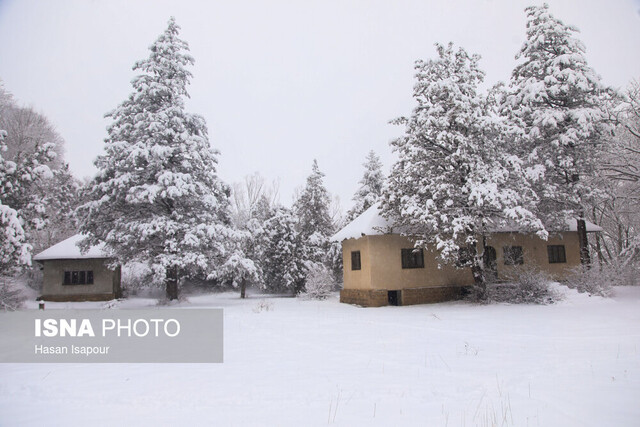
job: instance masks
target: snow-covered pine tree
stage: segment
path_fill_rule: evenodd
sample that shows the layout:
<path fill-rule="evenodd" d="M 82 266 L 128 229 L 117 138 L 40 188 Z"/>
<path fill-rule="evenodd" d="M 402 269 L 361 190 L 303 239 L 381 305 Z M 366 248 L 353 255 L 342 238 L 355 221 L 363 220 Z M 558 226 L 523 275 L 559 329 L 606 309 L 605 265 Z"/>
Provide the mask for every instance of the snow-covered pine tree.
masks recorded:
<path fill-rule="evenodd" d="M 8 270 L 17 265 L 29 264 L 31 260 L 31 247 L 25 241 L 25 235 L 21 221 L 16 210 L 11 207 L 6 205 L 5 194 L 7 190 L 3 184 L 1 189 L 0 210 L 0 224 L 2 228 L 0 235 L 0 273 L 5 274 Z M 0 129 L 0 183 L 4 183 L 8 174 L 14 171 L 15 165 L 10 162 L 5 161 L 1 153 L 7 150 L 4 141 L 7 132 Z"/>
<path fill-rule="evenodd" d="M 306 271 L 305 266 L 305 248 L 301 236 L 297 230 L 298 226 L 296 218 L 290 210 L 280 206 L 275 211 L 274 215 L 264 222 L 261 246 L 261 259 L 265 288 L 271 291 L 279 292 L 289 290 L 296 294 L 304 288 Z"/>
<path fill-rule="evenodd" d="M 30 107 L 20 107 L 9 92 L 4 89 L 0 80 L 0 128 L 6 130 L 8 134 L 4 141 L 7 150 L 2 153 L 3 160 L 15 163 L 17 171 L 23 171 L 13 175 L 13 179 L 19 181 L 18 186 L 11 184 L 11 195 L 5 194 L 5 202 L 11 202 L 11 206 L 21 211 L 20 216 L 24 221 L 25 237 L 36 253 L 76 233 L 77 228 L 72 216 L 76 205 L 79 183 L 70 173 L 64 161 L 64 141 L 47 118 Z M 41 179 L 28 171 L 35 167 L 47 165 L 53 175 L 53 179 Z"/>
<path fill-rule="evenodd" d="M 362 178 L 359 182 L 360 186 L 353 197 L 354 205 L 347 213 L 346 222 L 350 222 L 370 207 L 377 202 L 382 192 L 385 177 L 382 171 L 382 164 L 379 158 L 372 149 L 368 154 L 363 165 L 365 170 Z"/>
<path fill-rule="evenodd" d="M 36 253 L 49 247 L 77 233 L 77 222 L 75 214 L 75 210 L 80 203 L 81 184 L 70 172 L 68 164 L 64 164 L 58 169 L 52 170 L 53 178 L 39 185 L 38 196 L 42 198 L 45 209 L 44 213 L 46 224 L 42 229 L 32 232 L 32 243 Z"/>
<path fill-rule="evenodd" d="M 309 263 L 327 263 L 327 255 L 330 242 L 329 239 L 333 231 L 333 224 L 330 213 L 330 206 L 331 198 L 323 182 L 324 173 L 320 171 L 316 160 L 314 159 L 312 167 L 312 172 L 307 179 L 306 185 L 302 191 L 299 197 L 294 204 L 294 211 L 298 219 L 298 229 L 305 246 L 305 260 Z"/>
<path fill-rule="evenodd" d="M 168 299 L 177 299 L 179 274 L 195 274 L 200 272 L 215 276 L 216 271 L 228 258 L 225 241 L 235 241 L 235 232 L 230 225 L 229 210 L 229 188 L 216 176 L 217 152 L 209 146 L 206 124 L 203 117 L 185 112 L 184 98 L 188 97 L 187 88 L 191 74 L 185 67 L 195 62 L 188 52 L 188 44 L 178 37 L 179 28 L 172 17 L 166 29 L 150 47 L 150 57 L 136 63 L 133 69 L 142 73 L 132 80 L 133 93 L 113 111 L 107 114 L 112 120 L 105 143 L 105 152 L 94 161 L 99 171 L 86 192 L 90 200 L 79 208 L 81 220 L 80 231 L 88 236 L 84 241 L 85 246 L 103 242 L 120 263 L 135 260 L 148 262 L 156 277 L 165 281 Z"/>
<path fill-rule="evenodd" d="M 582 263 L 589 263 L 589 256 L 582 203 L 591 191 L 581 178 L 591 174 L 596 146 L 602 141 L 603 134 L 607 131 L 603 109 L 608 91 L 601 83 L 599 76 L 587 64 L 584 45 L 573 35 L 578 31 L 575 27 L 566 25 L 550 13 L 548 5 L 527 7 L 527 39 L 516 57 L 521 60 L 512 73 L 510 85 L 510 94 L 504 107 L 516 128 L 520 128 L 520 136 L 517 141 L 521 156 L 527 159 L 527 168 L 539 176 L 537 192 L 541 200 L 541 212 L 547 228 L 563 229 L 566 218 L 579 217 L 578 227 Z"/>
<path fill-rule="evenodd" d="M 479 55 L 470 56 L 462 47 L 455 50 L 451 42 L 447 47 L 437 44 L 438 59 L 415 62 L 416 80 L 413 95 L 417 105 L 410 117 L 397 119 L 393 122 L 405 125 L 405 134 L 390 143 L 398 156 L 384 189 L 381 204 L 383 213 L 415 240 L 415 247 L 434 245 L 444 262 L 456 262 L 462 250 L 468 257 L 475 281 L 481 294 L 485 290 L 482 251 L 483 238 L 494 228 L 506 223 L 546 235 L 542 226 L 528 206 L 536 201 L 528 199 L 533 195 L 526 187 L 526 180 L 521 179 L 518 159 L 502 151 L 501 139 L 503 135 L 502 123 L 486 98 L 478 93 L 478 87 L 485 75 L 478 67 Z"/>
<path fill-rule="evenodd" d="M 299 219 L 299 226 L 300 232 L 303 238 L 307 238 L 315 233 L 319 233 L 321 236 L 326 237 L 330 236 L 333 230 L 332 222 L 330 212 L 330 205 L 331 199 L 327 190 L 324 185 L 323 180 L 325 174 L 320 171 L 318 165 L 317 160 L 313 159 L 312 172 L 307 178 L 306 184 L 299 197 L 294 204 L 294 210 Z"/>
<path fill-rule="evenodd" d="M 32 232 L 41 229 L 46 224 L 44 203 L 36 190 L 44 181 L 52 178 L 51 170 L 46 164 L 54 158 L 53 144 L 37 144 L 33 150 L 21 153 L 14 158 L 15 161 L 6 160 L 2 155 L 7 149 L 4 139 L 6 134 L 5 130 L 0 130 L 0 214 L 2 231 L 0 235 L 0 273 L 8 273 L 16 268 L 31 264 L 31 254 L 32 246 L 30 242 Z"/>

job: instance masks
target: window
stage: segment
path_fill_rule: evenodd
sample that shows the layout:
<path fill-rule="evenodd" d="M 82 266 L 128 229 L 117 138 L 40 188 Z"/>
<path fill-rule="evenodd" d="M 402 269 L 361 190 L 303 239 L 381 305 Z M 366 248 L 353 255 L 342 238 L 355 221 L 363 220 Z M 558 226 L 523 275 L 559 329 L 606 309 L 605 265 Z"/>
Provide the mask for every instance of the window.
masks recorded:
<path fill-rule="evenodd" d="M 64 274 L 63 285 L 90 285 L 94 283 L 93 271 L 65 271 Z"/>
<path fill-rule="evenodd" d="M 402 269 L 420 268 L 424 268 L 423 248 L 416 249 L 412 248 L 410 249 L 401 249 L 402 261 Z"/>
<path fill-rule="evenodd" d="M 523 265 L 523 250 L 522 246 L 503 246 L 504 262 L 505 265 Z"/>
<path fill-rule="evenodd" d="M 351 270 L 361 270 L 361 260 L 360 251 L 352 251 L 351 254 Z"/>
<path fill-rule="evenodd" d="M 566 259 L 565 246 L 563 245 L 547 245 L 548 253 L 548 259 L 550 264 L 555 263 L 566 263 Z"/>

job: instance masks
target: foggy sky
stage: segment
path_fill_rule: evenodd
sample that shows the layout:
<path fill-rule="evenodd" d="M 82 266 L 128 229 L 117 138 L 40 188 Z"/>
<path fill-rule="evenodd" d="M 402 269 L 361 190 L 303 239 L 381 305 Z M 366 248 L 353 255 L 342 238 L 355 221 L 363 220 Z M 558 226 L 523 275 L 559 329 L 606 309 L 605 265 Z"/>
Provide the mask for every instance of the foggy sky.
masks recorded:
<path fill-rule="evenodd" d="M 268 180 L 280 179 L 281 203 L 290 205 L 294 189 L 303 185 L 316 157 L 330 193 L 339 195 L 344 211 L 349 208 L 363 170 L 361 164 L 371 148 L 382 157 L 387 174 L 393 158 L 388 142 L 403 131 L 387 122 L 412 111 L 413 61 L 435 57 L 434 43 L 451 41 L 482 57 L 480 65 L 487 72 L 486 85 L 507 80 L 516 62 L 514 58 L 525 38 L 525 6 L 542 2 L 506 0 L 448 1 L 295 1 L 34 1 L 0 0 L 0 79 L 20 103 L 32 106 L 50 119 L 66 142 L 66 158 L 75 174 L 80 178 L 94 175 L 93 159 L 102 151 L 108 120 L 102 117 L 130 94 L 133 62 L 148 57 L 148 47 L 166 27 L 169 16 L 174 16 L 182 29 L 179 36 L 188 42 L 195 60 L 187 111 L 203 115 L 208 122 L 210 143 L 221 151 L 218 173 L 229 184 L 257 171 Z M 548 0 L 553 15 L 581 29 L 579 37 L 586 45 L 589 64 L 600 74 L 605 84 L 624 88 L 632 78 L 640 78 L 640 2 L 636 0 Z"/>

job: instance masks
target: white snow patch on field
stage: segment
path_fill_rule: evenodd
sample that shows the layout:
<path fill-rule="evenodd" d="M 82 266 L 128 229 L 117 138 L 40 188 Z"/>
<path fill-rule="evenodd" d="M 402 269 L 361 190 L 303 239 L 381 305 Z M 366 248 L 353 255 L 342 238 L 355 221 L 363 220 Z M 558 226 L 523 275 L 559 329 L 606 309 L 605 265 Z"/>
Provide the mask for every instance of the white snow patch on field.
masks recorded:
<path fill-rule="evenodd" d="M 640 414 L 640 288 L 616 288 L 613 299 L 590 297 L 565 288 L 566 300 L 554 305 L 474 305 L 462 302 L 402 307 L 360 308 L 339 303 L 336 296 L 324 302 L 254 296 L 244 301 L 230 293 L 190 297 L 178 307 L 224 307 L 225 362 L 221 364 L 0 364 L 0 425 L 272 425 L 276 426 L 365 425 L 397 426 L 401 425 L 458 426 L 492 425 L 541 426 L 637 426 Z M 105 303 L 47 303 L 47 309 L 105 307 Z M 128 308 L 156 305 L 155 299 L 129 299 L 110 306 Z"/>

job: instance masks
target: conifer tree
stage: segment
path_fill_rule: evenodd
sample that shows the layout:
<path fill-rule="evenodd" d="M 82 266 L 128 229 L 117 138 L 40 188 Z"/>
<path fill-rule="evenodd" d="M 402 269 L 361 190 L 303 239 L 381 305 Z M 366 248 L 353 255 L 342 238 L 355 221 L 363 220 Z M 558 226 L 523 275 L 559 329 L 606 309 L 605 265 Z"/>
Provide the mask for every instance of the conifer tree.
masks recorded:
<path fill-rule="evenodd" d="M 508 223 L 545 234 L 541 224 L 530 210 L 532 192 L 526 188 L 526 180 L 521 179 L 520 160 L 502 151 L 501 139 L 503 134 L 502 124 L 487 98 L 478 92 L 478 86 L 485 76 L 478 66 L 479 56 L 471 56 L 462 48 L 455 50 L 451 43 L 447 46 L 436 45 L 439 58 L 433 60 L 416 62 L 416 81 L 413 95 L 417 105 L 410 117 L 397 119 L 395 123 L 405 125 L 405 134 L 392 142 L 393 149 L 398 155 L 398 161 L 394 164 L 382 197 L 381 206 L 384 215 L 389 218 L 406 234 L 415 239 L 415 247 L 434 245 L 443 261 L 450 263 L 457 260 L 461 251 L 465 252 L 481 296 L 484 291 L 483 238 L 494 229 Z"/>
<path fill-rule="evenodd" d="M 36 190 L 44 182 L 52 178 L 52 172 L 47 165 L 55 156 L 53 149 L 53 144 L 45 143 L 36 145 L 32 151 L 24 152 L 16 156 L 13 161 L 4 159 L 3 154 L 7 148 L 4 139 L 6 132 L 0 129 L 0 225 L 2 229 L 0 233 L 0 273 L 9 273 L 20 267 L 31 265 L 32 239 L 32 233 L 41 229 L 46 223 L 44 202 Z"/>
<path fill-rule="evenodd" d="M 0 235 L 0 272 L 5 273 L 10 269 L 17 265 L 25 265 L 30 263 L 31 259 L 31 247 L 25 241 L 25 235 L 21 221 L 16 210 L 6 204 L 5 195 L 6 190 L 3 185 L 0 203 L 0 225 L 2 228 Z M 6 174 L 13 172 L 13 165 L 7 164 L 0 152 L 0 180 L 5 181 Z M 0 149 L 4 150 L 6 146 L 4 142 L 6 131 L 0 129 Z"/>
<path fill-rule="evenodd" d="M 305 248 L 301 236 L 297 230 L 298 226 L 296 218 L 289 209 L 280 207 L 275 210 L 275 214 L 264 222 L 261 246 L 262 250 L 261 263 L 266 289 L 278 292 L 289 290 L 296 294 L 304 288 L 306 273 L 305 262 Z"/>
<path fill-rule="evenodd" d="M 89 201 L 78 209 L 82 219 L 80 230 L 87 235 L 84 246 L 105 242 L 112 255 L 121 263 L 133 260 L 147 261 L 156 277 L 165 281 L 168 299 L 178 298 L 178 276 L 201 272 L 213 277 L 229 256 L 224 242 L 237 240 L 229 218 L 229 188 L 216 176 L 217 151 L 210 147 L 203 117 L 186 112 L 184 103 L 191 74 L 186 67 L 193 64 L 187 43 L 178 37 L 179 28 L 172 17 L 166 29 L 150 47 L 150 57 L 136 63 L 132 69 L 141 73 L 132 81 L 133 91 L 116 109 L 106 115 L 112 119 L 105 142 L 105 152 L 94 161 L 99 171 L 88 188 Z"/>
<path fill-rule="evenodd" d="M 44 217 L 46 224 L 39 230 L 34 230 L 31 234 L 35 253 L 45 249 L 77 233 L 78 226 L 75 211 L 80 203 L 81 184 L 72 174 L 67 163 L 58 169 L 52 170 L 52 179 L 48 180 L 40 185 L 37 194 L 42 200 L 45 208 Z"/>
<path fill-rule="evenodd" d="M 328 251 L 330 243 L 329 238 L 333 231 L 333 224 L 330 213 L 330 196 L 323 182 L 324 173 L 320 171 L 316 160 L 314 160 L 311 174 L 307 179 L 306 185 L 294 205 L 294 210 L 298 223 L 298 231 L 304 244 L 304 258 L 309 268 L 314 264 L 326 264 Z"/>
<path fill-rule="evenodd" d="M 379 158 L 372 149 L 367 155 L 366 160 L 363 164 L 365 170 L 362 178 L 359 182 L 360 186 L 353 197 L 354 205 L 347 213 L 346 221 L 350 222 L 370 207 L 377 202 L 382 192 L 385 177 L 382 171 L 382 164 Z"/>
<path fill-rule="evenodd" d="M 550 13 L 548 5 L 527 7 L 527 38 L 516 58 L 521 60 L 513 72 L 510 84 L 510 94 L 504 107 L 518 132 L 516 148 L 523 159 L 527 160 L 527 168 L 538 176 L 537 192 L 541 200 L 540 214 L 549 228 L 562 229 L 567 219 L 577 216 L 582 262 L 589 263 L 589 257 L 584 219 L 583 200 L 588 197 L 590 190 L 583 178 L 592 174 L 596 148 L 607 130 L 603 109 L 608 90 L 601 84 L 599 76 L 587 64 L 584 45 L 573 35 L 579 31 L 575 27 L 566 25 Z"/>
<path fill-rule="evenodd" d="M 326 175 L 320 171 L 318 165 L 317 160 L 314 159 L 312 167 L 312 173 L 308 176 L 305 187 L 294 205 L 295 212 L 299 219 L 299 224 L 300 232 L 303 238 L 308 238 L 316 233 L 323 237 L 329 237 L 333 231 L 333 227 L 330 212 L 329 214 L 331 200 L 328 192 L 324 186 L 323 177 Z"/>

